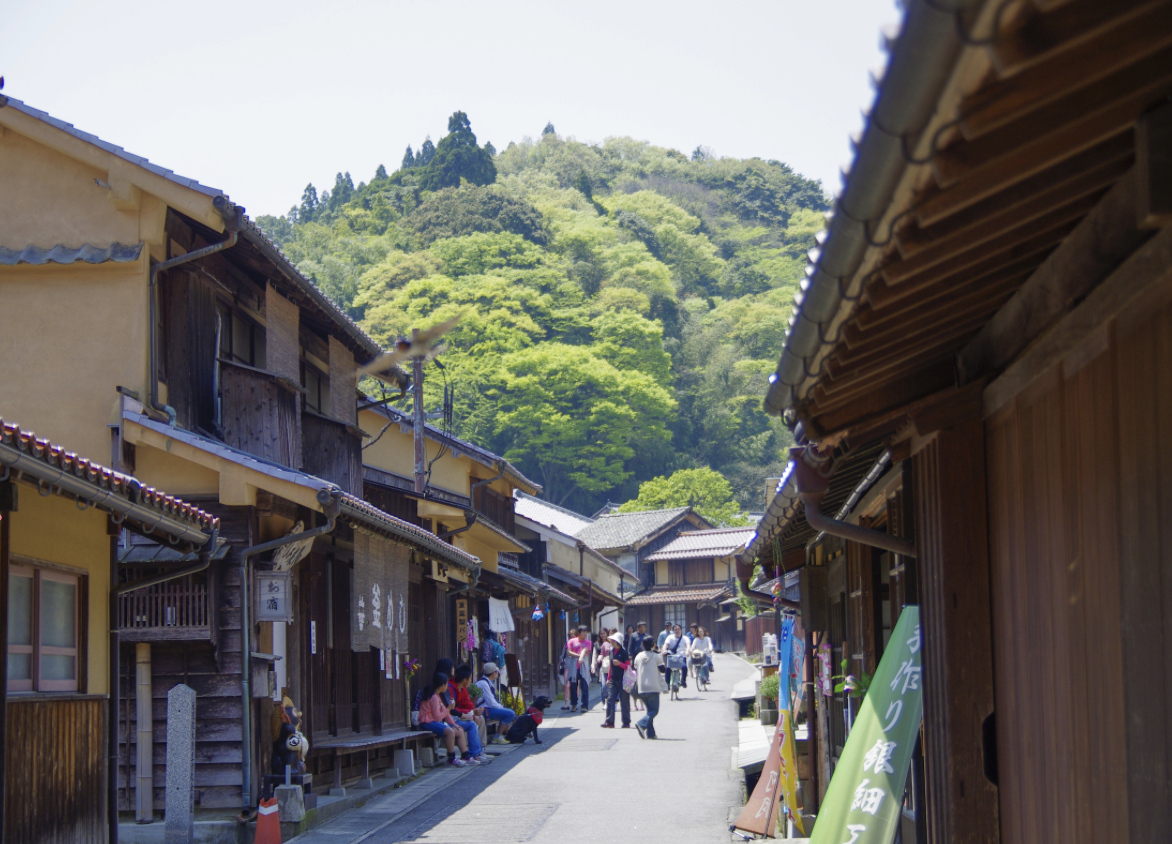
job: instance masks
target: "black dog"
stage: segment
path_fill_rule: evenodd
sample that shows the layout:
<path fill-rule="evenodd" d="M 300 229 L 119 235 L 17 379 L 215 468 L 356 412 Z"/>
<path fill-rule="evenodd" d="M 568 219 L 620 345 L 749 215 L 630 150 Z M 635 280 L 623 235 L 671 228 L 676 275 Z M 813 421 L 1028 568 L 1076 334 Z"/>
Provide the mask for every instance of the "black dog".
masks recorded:
<path fill-rule="evenodd" d="M 506 735 L 507 740 L 513 744 L 523 744 L 531 733 L 536 744 L 542 743 L 538 737 L 538 725 L 542 722 L 544 710 L 551 706 L 553 701 L 546 696 L 538 696 L 533 702 L 525 714 L 517 718 L 510 727 Z"/>

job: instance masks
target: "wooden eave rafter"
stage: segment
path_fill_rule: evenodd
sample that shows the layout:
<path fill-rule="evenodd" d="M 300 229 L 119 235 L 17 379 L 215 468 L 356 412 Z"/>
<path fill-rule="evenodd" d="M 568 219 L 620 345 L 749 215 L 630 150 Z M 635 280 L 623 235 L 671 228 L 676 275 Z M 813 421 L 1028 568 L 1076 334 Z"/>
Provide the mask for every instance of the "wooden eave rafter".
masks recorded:
<path fill-rule="evenodd" d="M 860 299 L 823 359 L 818 380 L 797 409 L 812 435 L 848 437 L 853 425 L 889 413 L 957 383 L 956 355 L 981 331 L 1134 166 L 1134 124 L 1142 112 L 1172 95 L 1172 3 L 1147 0 L 1072 0 L 1046 10 L 1043 3 L 1022 4 L 1016 20 L 1007 21 L 1001 36 L 986 48 L 988 73 L 963 97 L 957 99 L 941 151 L 918 171 L 919 188 L 890 211 L 896 221 L 894 236 L 875 250 L 860 270 L 868 273 Z M 984 60 L 972 50 L 962 60 L 978 65 Z"/>

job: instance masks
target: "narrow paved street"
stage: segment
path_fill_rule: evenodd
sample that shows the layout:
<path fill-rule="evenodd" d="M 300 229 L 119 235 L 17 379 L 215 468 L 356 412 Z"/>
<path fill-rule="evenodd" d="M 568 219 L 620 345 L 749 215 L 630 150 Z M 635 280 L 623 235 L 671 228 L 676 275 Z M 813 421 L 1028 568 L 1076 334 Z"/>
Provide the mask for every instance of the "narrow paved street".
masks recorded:
<path fill-rule="evenodd" d="M 589 713 L 565 714 L 555 705 L 541 728 L 542 746 L 527 745 L 504 753 L 486 768 L 459 770 L 448 767 L 431 771 L 407 789 L 397 789 L 296 839 L 297 844 L 390 844 L 395 841 L 434 844 L 511 844 L 515 842 L 606 842 L 626 840 L 688 842 L 726 841 L 730 810 L 741 806 L 741 777 L 730 770 L 730 749 L 737 741 L 736 711 L 728 696 L 734 684 L 751 673 L 750 665 L 736 657 L 717 654 L 711 689 L 701 695 L 690 685 L 679 701 L 664 700 L 656 724 L 660 740 L 641 740 L 636 729 L 601 729 L 602 712 L 596 695 Z"/>

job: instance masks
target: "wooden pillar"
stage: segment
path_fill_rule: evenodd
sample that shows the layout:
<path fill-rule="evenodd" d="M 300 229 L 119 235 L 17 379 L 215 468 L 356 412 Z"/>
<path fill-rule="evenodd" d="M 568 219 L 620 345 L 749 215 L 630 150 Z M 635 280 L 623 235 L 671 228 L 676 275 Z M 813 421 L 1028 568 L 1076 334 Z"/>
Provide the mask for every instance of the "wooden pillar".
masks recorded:
<path fill-rule="evenodd" d="M 990 584 L 986 510 L 984 429 L 979 417 L 974 416 L 929 438 L 913 456 L 915 528 L 924 648 L 923 671 L 928 841 L 955 844 L 999 842 L 999 807 L 996 787 L 985 778 L 984 725 L 994 710 Z"/>
<path fill-rule="evenodd" d="M 152 702 L 151 643 L 136 643 L 136 718 L 137 740 L 136 769 L 137 780 L 136 795 L 136 823 L 149 823 L 153 821 L 153 725 Z"/>

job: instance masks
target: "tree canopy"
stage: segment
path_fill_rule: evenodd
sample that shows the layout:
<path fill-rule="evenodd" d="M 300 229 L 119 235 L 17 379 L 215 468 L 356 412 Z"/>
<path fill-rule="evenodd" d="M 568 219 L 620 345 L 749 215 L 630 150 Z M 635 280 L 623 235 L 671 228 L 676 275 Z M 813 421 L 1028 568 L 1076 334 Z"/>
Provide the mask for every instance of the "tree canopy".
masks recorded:
<path fill-rule="evenodd" d="M 455 432 L 506 456 L 546 485 L 548 498 L 590 513 L 609 500 L 693 503 L 716 522 L 762 506 L 762 478 L 781 474 L 791 437 L 781 422 L 762 411 L 761 398 L 781 347 L 804 265 L 828 204 L 821 187 L 778 161 L 724 159 L 700 144 L 690 155 L 624 137 L 586 145 L 549 129 L 538 138 L 511 142 L 500 152 L 478 145 L 467 114 L 455 112 L 440 143 L 409 148 L 399 169 L 357 185 L 344 170 L 327 192 L 306 186 L 301 203 L 284 216 L 257 220 L 306 274 L 381 343 L 461 312 L 461 323 L 446 337 L 445 371 L 455 388 Z M 424 387 L 429 408 L 442 398 L 441 379 L 429 378 Z"/>
<path fill-rule="evenodd" d="M 640 484 L 638 496 L 619 507 L 619 512 L 631 512 L 687 506 L 691 506 L 708 521 L 718 526 L 736 526 L 752 524 L 742 513 L 742 509 L 734 497 L 731 485 L 723 475 L 709 468 L 679 469 L 668 477 L 657 477 Z"/>

